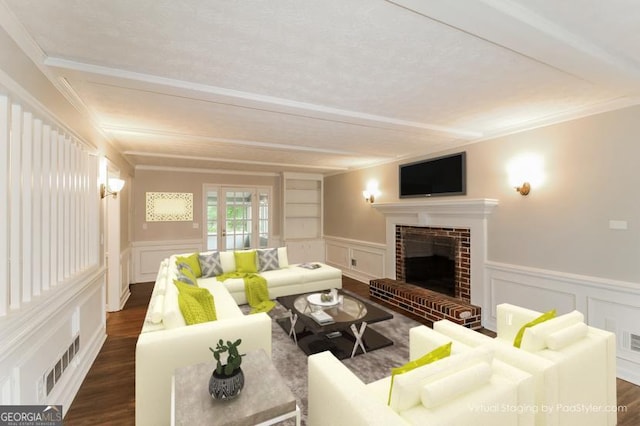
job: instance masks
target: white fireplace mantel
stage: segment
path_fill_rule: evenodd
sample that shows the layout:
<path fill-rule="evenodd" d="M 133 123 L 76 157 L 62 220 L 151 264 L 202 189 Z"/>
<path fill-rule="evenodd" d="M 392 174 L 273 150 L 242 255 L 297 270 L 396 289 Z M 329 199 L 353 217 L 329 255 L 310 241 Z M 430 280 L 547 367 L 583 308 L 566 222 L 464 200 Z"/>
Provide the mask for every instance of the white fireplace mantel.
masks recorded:
<path fill-rule="evenodd" d="M 416 213 L 439 214 L 452 215 L 475 216 L 488 216 L 498 204 L 498 200 L 494 199 L 452 199 L 443 200 L 425 199 L 419 199 L 417 200 L 405 201 L 390 203 L 376 203 L 371 205 L 385 215 L 392 214 L 407 214 Z"/>
<path fill-rule="evenodd" d="M 487 218 L 498 204 L 498 199 L 477 199 L 457 198 L 444 200 L 438 199 L 423 199 L 411 200 L 389 203 L 373 203 L 373 207 L 385 215 L 386 225 L 386 245 L 388 254 L 385 258 L 385 272 L 388 278 L 396 279 L 395 262 L 395 238 L 397 225 L 424 226 L 459 228 L 469 228 L 471 235 L 471 303 L 482 307 L 482 321 L 484 325 L 490 313 L 489 289 L 485 282 L 485 267 L 487 252 Z"/>

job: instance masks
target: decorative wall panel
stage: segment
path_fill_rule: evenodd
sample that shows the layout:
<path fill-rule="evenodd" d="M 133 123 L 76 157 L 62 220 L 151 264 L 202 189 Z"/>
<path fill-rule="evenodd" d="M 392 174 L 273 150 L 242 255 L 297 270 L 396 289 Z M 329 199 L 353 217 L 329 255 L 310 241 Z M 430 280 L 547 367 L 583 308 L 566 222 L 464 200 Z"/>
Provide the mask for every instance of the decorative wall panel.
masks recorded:
<path fill-rule="evenodd" d="M 193 193 L 158 192 L 146 192 L 146 222 L 193 221 Z"/>

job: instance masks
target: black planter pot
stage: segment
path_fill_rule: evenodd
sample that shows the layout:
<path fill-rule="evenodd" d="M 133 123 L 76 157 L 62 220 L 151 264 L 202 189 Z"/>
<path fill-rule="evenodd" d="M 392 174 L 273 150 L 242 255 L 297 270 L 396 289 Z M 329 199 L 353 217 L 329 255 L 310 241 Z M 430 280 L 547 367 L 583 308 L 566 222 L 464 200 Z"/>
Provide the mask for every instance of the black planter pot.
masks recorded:
<path fill-rule="evenodd" d="M 217 374 L 215 370 L 213 372 L 209 382 L 209 393 L 214 399 L 221 400 L 229 400 L 237 397 L 240 393 L 244 385 L 244 375 L 242 369 L 238 368 L 229 376 L 222 374 Z"/>

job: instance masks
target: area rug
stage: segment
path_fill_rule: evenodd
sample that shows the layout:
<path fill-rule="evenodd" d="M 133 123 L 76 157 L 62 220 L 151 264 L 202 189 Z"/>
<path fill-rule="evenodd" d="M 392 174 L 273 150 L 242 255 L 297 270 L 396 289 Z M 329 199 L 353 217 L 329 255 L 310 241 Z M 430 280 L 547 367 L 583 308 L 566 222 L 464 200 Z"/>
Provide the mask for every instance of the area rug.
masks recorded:
<path fill-rule="evenodd" d="M 388 376 L 391 368 L 399 366 L 407 362 L 409 357 L 409 329 L 421 324 L 398 313 L 390 310 L 372 301 L 367 301 L 394 315 L 393 319 L 367 325 L 394 341 L 394 345 L 341 361 L 366 384 Z M 277 323 L 272 321 L 272 361 L 295 396 L 302 413 L 302 425 L 306 424 L 307 410 L 307 357 Z M 284 317 L 286 310 L 278 303 L 269 314 L 272 318 Z M 296 423 L 292 421 L 281 423 L 287 425 Z M 344 292 L 356 297 L 354 293 Z M 248 310 L 248 305 L 241 308 Z"/>

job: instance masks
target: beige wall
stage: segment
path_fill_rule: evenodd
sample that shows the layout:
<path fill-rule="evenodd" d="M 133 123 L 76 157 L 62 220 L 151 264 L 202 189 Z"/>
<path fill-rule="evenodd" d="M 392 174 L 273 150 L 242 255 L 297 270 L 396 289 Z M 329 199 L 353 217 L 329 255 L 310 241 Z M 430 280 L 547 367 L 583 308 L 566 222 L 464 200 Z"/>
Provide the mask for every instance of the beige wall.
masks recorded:
<path fill-rule="evenodd" d="M 273 187 L 272 198 L 272 236 L 279 236 L 281 218 L 279 214 L 281 201 L 280 188 L 280 176 L 268 175 L 250 175 L 186 172 L 180 171 L 137 170 L 135 176 L 133 199 L 133 241 L 147 241 L 197 239 L 203 237 L 203 189 L 205 184 L 240 186 L 269 186 Z M 145 222 L 145 210 L 146 192 L 180 192 L 193 193 L 194 209 L 194 221 L 200 225 L 198 229 L 193 228 L 193 222 Z M 144 223 L 148 229 L 143 229 Z"/>
<path fill-rule="evenodd" d="M 633 107 L 542 128 L 467 146 L 467 198 L 497 198 L 500 204 L 489 219 L 488 259 L 494 261 L 558 271 L 635 282 L 640 282 L 640 200 L 637 192 L 640 145 L 637 140 L 640 129 L 640 107 Z M 325 235 L 375 242 L 385 242 L 383 216 L 364 202 L 361 193 L 370 177 L 378 179 L 382 193 L 376 202 L 398 202 L 396 163 L 328 177 L 325 181 Z M 506 166 L 510 159 L 523 153 L 536 153 L 544 158 L 546 180 L 542 187 L 534 187 L 527 197 L 520 196 L 508 184 Z M 609 230 L 609 220 L 623 220 L 628 222 L 628 231 Z"/>

